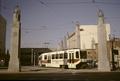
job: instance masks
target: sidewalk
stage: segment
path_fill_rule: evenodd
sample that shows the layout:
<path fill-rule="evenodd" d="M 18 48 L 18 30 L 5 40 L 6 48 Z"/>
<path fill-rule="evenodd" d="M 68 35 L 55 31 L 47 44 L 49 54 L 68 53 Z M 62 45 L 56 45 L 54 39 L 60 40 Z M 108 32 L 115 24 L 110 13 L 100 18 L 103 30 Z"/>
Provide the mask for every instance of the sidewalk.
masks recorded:
<path fill-rule="evenodd" d="M 21 68 L 21 72 L 29 72 L 33 70 L 38 69 L 38 67 L 34 66 L 36 67 L 30 66 L 22 66 Z M 8 67 L 0 67 L 0 73 L 10 73 L 8 71 Z"/>

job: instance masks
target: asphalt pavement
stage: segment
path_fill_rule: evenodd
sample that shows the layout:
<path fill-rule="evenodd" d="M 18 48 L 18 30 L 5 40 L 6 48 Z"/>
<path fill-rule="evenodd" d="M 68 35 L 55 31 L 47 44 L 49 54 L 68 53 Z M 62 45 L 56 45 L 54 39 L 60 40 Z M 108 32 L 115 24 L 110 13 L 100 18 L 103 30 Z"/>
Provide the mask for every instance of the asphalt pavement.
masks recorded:
<path fill-rule="evenodd" d="M 67 80 L 76 81 L 74 80 L 83 81 L 120 81 L 120 73 L 119 71 L 105 72 L 100 72 L 96 70 L 98 69 L 68 69 L 52 68 L 43 68 L 36 66 L 37 67 L 31 66 L 33 67 L 29 66 L 25 66 L 27 67 L 22 67 L 21 70 L 21 72 L 15 72 L 17 73 L 11 72 L 11 73 L 6 70 L 8 69 L 0 69 L 0 80 L 43 80 L 41 81 L 46 80 L 50 80 L 54 81 L 58 80 L 56 81 L 60 80 L 59 81 L 63 80 Z"/>

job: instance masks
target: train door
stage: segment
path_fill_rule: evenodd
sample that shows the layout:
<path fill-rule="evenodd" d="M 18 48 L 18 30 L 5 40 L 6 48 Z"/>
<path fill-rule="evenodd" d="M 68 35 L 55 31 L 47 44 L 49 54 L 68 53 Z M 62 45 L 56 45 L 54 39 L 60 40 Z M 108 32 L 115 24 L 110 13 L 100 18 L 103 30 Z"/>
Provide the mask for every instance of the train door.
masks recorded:
<path fill-rule="evenodd" d="M 51 55 L 48 55 L 48 63 L 51 63 Z"/>
<path fill-rule="evenodd" d="M 69 60 L 70 66 L 71 68 L 74 62 L 74 52 L 70 52 L 69 55 Z"/>
<path fill-rule="evenodd" d="M 74 63 L 74 53 L 69 53 L 69 57 L 70 63 Z"/>
<path fill-rule="evenodd" d="M 64 65 L 67 65 L 67 61 L 68 55 L 66 51 L 64 54 L 64 63 L 63 61 Z"/>

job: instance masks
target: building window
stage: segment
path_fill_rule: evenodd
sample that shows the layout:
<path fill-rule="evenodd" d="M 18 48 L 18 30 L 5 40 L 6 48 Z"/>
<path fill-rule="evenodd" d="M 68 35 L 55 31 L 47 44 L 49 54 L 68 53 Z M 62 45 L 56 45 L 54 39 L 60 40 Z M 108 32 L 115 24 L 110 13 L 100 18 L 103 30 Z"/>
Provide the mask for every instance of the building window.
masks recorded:
<path fill-rule="evenodd" d="M 82 59 L 86 59 L 87 57 L 87 52 L 85 51 L 80 51 L 80 58 Z"/>
<path fill-rule="evenodd" d="M 90 52 L 87 53 L 90 54 Z"/>

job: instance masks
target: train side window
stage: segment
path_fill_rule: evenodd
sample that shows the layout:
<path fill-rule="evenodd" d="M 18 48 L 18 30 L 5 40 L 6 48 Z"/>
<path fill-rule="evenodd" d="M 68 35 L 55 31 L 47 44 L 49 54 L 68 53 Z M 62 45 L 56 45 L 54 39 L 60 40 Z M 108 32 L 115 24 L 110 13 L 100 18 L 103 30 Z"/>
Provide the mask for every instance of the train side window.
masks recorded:
<path fill-rule="evenodd" d="M 60 59 L 64 58 L 63 57 L 63 54 L 60 54 Z"/>
<path fill-rule="evenodd" d="M 80 52 L 76 51 L 76 58 L 79 58 L 79 53 Z"/>
<path fill-rule="evenodd" d="M 52 59 L 56 58 L 55 57 L 54 53 L 52 56 Z"/>
<path fill-rule="evenodd" d="M 56 59 L 58 59 L 58 54 L 56 54 Z"/>
<path fill-rule="evenodd" d="M 47 55 L 46 56 L 45 54 L 44 59 L 47 59 Z"/>
<path fill-rule="evenodd" d="M 60 54 L 58 54 L 58 59 L 60 59 Z"/>
<path fill-rule="evenodd" d="M 67 59 L 68 55 L 67 57 L 67 53 L 64 53 L 64 58 Z"/>
<path fill-rule="evenodd" d="M 54 59 L 56 59 L 56 54 L 54 54 Z"/>

